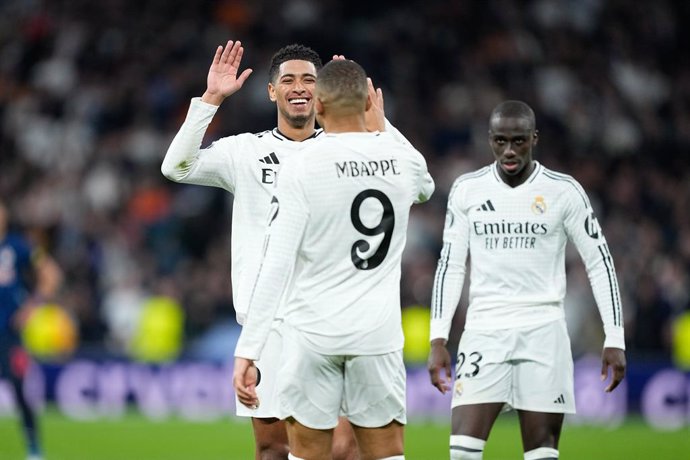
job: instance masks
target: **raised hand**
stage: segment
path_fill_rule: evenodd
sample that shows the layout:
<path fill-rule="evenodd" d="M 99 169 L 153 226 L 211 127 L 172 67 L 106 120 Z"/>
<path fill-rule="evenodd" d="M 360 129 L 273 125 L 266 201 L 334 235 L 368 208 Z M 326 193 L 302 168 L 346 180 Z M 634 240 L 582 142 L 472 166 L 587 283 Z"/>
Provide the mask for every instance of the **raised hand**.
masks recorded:
<path fill-rule="evenodd" d="M 208 73 L 207 82 L 207 89 L 202 97 L 202 101 L 215 105 L 220 105 L 224 99 L 239 90 L 252 72 L 250 68 L 246 69 L 238 76 L 239 69 L 243 53 L 243 48 L 240 41 L 236 41 L 228 40 L 226 47 L 218 46 Z"/>
<path fill-rule="evenodd" d="M 381 132 L 385 131 L 385 115 L 383 94 L 381 88 L 375 88 L 371 79 L 372 78 L 367 78 L 368 92 L 369 97 L 371 100 L 371 104 L 365 112 L 365 124 L 367 131 L 372 132 L 377 131 Z"/>
<path fill-rule="evenodd" d="M 428 367 L 431 383 L 443 394 L 450 390 L 452 381 L 451 376 L 451 368 L 450 355 L 446 347 L 445 340 L 441 339 L 434 339 L 431 343 L 431 348 L 428 360 Z"/>

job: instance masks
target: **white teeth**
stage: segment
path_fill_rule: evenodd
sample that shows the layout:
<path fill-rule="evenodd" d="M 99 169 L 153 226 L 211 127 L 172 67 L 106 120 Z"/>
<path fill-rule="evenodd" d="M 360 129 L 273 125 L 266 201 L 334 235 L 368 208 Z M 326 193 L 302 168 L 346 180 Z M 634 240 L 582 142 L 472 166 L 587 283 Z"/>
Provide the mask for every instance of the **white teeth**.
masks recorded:
<path fill-rule="evenodd" d="M 292 104 L 305 104 L 307 103 L 307 99 L 301 98 L 297 98 L 295 99 L 291 99 L 289 102 Z"/>

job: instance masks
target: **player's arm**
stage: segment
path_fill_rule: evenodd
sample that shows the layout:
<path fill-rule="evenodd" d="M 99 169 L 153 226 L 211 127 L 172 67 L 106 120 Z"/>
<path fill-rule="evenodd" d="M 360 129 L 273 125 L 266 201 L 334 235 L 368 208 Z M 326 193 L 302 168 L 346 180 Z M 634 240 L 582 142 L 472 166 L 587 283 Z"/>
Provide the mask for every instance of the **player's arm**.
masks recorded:
<path fill-rule="evenodd" d="M 443 247 L 437 266 L 432 293 L 430 330 L 431 348 L 428 361 L 428 370 L 430 375 L 431 383 L 444 394 L 450 389 L 451 381 L 451 358 L 446 346 L 453 318 L 459 302 L 465 277 L 465 266 L 469 248 L 469 222 L 467 216 L 460 207 L 459 198 L 455 184 L 449 196 L 443 238 Z"/>
<path fill-rule="evenodd" d="M 243 50 L 240 42 L 228 41 L 226 47 L 218 46 L 208 73 L 206 90 L 201 98 L 193 98 L 185 121 L 170 145 L 161 166 L 163 175 L 173 181 L 221 187 L 233 192 L 234 184 L 232 166 L 227 163 L 232 159 L 223 154 L 220 145 L 214 145 L 207 149 L 199 150 L 207 129 L 223 100 L 240 89 L 253 70 L 247 68 L 238 76 Z"/>
<path fill-rule="evenodd" d="M 568 203 L 564 222 L 567 234 L 576 247 L 585 265 L 598 309 L 604 326 L 605 337 L 604 348 L 602 354 L 602 380 L 607 379 L 609 367 L 612 371 L 611 382 L 606 388 L 607 392 L 613 391 L 624 378 L 626 366 L 623 317 L 620 293 L 614 263 L 608 245 L 590 204 L 589 199 L 580 185 L 574 182 L 574 187 L 568 194 Z"/>
<path fill-rule="evenodd" d="M 273 199 L 261 266 L 250 300 L 247 315 L 235 351 L 235 360 L 236 366 L 233 378 L 233 383 L 238 394 L 249 401 L 256 396 L 251 385 L 252 362 L 259 358 L 268 336 L 274 318 L 298 255 L 299 248 L 308 218 L 305 194 L 300 183 L 297 161 L 288 161 L 283 166 Z"/>

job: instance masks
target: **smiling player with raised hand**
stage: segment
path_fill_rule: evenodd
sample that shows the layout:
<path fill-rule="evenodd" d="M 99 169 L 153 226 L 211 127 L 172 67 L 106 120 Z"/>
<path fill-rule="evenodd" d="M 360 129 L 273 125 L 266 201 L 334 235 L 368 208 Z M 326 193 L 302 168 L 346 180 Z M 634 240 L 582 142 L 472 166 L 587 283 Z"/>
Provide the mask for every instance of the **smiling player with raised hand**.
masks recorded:
<path fill-rule="evenodd" d="M 208 73 L 206 90 L 201 98 L 193 98 L 185 121 L 169 147 L 161 167 L 162 173 L 170 179 L 177 182 L 220 187 L 234 194 L 232 225 L 231 260 L 233 301 L 238 323 L 244 324 L 250 294 L 258 272 L 264 232 L 274 187 L 281 166 L 288 159 L 323 137 L 322 130 L 315 127 L 314 99 L 313 93 L 318 72 L 322 65 L 319 55 L 310 48 L 297 44 L 285 46 L 273 55 L 269 68 L 268 97 L 277 107 L 277 127 L 258 133 L 243 133 L 222 138 L 206 148 L 201 148 L 203 137 L 221 103 L 241 89 L 252 73 L 251 69 L 240 70 L 244 49 L 240 41 L 228 41 L 226 46 L 217 48 Z M 260 402 L 256 408 L 237 403 L 237 415 L 252 417 L 258 459 L 286 459 L 288 454 L 285 424 L 277 419 L 273 395 L 282 344 L 281 319 L 279 315 L 273 325 L 262 359 L 256 363 L 262 378 L 256 388 Z M 368 90 L 374 103 L 367 113 L 367 129 L 373 131 L 388 131 L 401 143 L 408 144 L 404 137 L 384 119 L 382 94 L 368 81 Z M 338 426 L 332 454 L 336 460 L 356 460 L 356 448 L 351 430 L 346 423 Z M 345 59 L 337 54 L 333 59 Z"/>

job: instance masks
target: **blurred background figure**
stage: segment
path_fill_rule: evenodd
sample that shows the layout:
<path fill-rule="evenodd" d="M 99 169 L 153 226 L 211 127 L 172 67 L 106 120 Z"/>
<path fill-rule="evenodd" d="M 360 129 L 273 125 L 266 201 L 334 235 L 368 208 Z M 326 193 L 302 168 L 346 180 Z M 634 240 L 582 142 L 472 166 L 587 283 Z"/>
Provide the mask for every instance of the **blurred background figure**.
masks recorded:
<path fill-rule="evenodd" d="M 40 343 L 45 331 L 37 330 L 36 321 L 41 315 L 52 314 L 62 311 L 56 306 L 43 307 L 43 302 L 52 300 L 61 283 L 61 273 L 55 262 L 42 249 L 35 246 L 22 234 L 9 231 L 8 210 L 4 202 L 0 200 L 0 375 L 9 380 L 13 389 L 30 460 L 42 459 L 37 416 L 25 395 L 23 387 L 24 378 L 31 364 L 29 356 L 22 347 L 21 332 L 27 322 L 34 330 L 29 329 L 38 351 L 50 351 Z M 47 340 L 55 340 L 54 345 L 59 346 L 64 344 L 65 350 L 75 341 L 68 336 L 60 337 L 51 337 Z"/>

